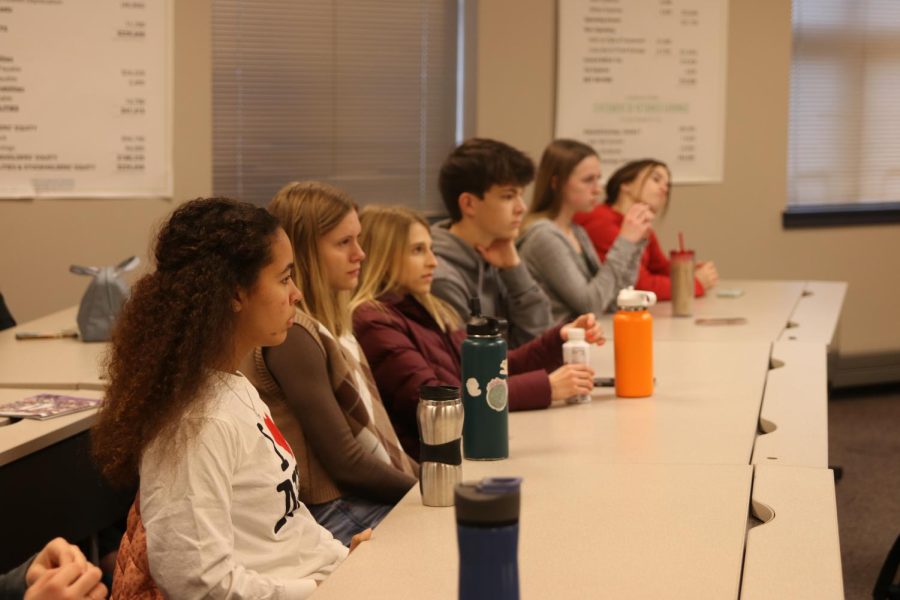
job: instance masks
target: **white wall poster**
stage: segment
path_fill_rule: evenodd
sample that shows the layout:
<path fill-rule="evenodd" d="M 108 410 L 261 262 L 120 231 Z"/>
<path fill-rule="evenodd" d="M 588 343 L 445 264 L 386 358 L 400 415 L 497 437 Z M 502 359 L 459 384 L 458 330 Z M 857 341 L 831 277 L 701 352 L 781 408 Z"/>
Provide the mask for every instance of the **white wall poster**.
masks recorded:
<path fill-rule="evenodd" d="M 720 182 L 723 174 L 727 41 L 727 0 L 559 0 L 556 136 L 577 139 L 593 146 L 600 155 L 604 177 L 627 161 L 643 158 L 658 158 L 670 165 L 676 183 Z"/>
<path fill-rule="evenodd" d="M 0 198 L 84 197 L 169 197 L 172 192 L 171 128 L 171 5 L 169 0 L 0 0 Z"/>

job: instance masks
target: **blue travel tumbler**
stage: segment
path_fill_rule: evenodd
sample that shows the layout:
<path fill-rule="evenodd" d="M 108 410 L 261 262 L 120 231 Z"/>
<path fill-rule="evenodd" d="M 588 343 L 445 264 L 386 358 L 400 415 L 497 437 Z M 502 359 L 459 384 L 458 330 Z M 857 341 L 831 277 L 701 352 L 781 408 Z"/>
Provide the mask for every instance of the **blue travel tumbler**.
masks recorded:
<path fill-rule="evenodd" d="M 517 552 L 519 524 L 521 477 L 486 478 L 478 482 L 467 482 L 457 485 L 455 492 L 455 506 L 457 525 L 459 553 L 459 600 L 519 600 L 519 586 Z"/>

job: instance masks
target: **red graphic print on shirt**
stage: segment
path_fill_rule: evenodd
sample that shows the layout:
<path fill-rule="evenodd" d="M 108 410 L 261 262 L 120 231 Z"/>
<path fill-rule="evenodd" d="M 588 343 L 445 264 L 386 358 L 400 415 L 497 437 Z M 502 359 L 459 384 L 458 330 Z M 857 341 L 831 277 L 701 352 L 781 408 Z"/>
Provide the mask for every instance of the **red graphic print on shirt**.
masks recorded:
<path fill-rule="evenodd" d="M 277 492 L 284 494 L 285 506 L 284 514 L 277 520 L 274 526 L 274 531 L 276 535 L 286 523 L 288 518 L 293 516 L 300 504 L 298 495 L 299 481 L 299 472 L 295 464 L 292 475 L 274 487 Z M 275 454 L 281 462 L 280 467 L 282 471 L 286 471 L 290 465 L 289 461 L 278 451 L 278 446 L 287 451 L 293 457 L 293 452 L 283 435 L 267 413 L 263 419 L 264 424 L 257 422 L 257 427 L 260 433 L 269 441 Z M 269 434 L 265 433 L 268 428 Z"/>
<path fill-rule="evenodd" d="M 264 422 L 272 437 L 277 444 L 290 453 L 292 457 L 295 456 L 289 444 L 274 422 L 267 413 L 264 418 Z"/>

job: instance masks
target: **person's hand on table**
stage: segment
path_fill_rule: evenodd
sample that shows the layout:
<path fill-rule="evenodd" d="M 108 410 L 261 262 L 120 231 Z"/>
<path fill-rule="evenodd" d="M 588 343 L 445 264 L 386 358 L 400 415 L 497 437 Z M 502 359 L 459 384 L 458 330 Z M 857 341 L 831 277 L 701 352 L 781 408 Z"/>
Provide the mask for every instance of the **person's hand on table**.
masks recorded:
<path fill-rule="evenodd" d="M 551 388 L 551 404 L 558 404 L 573 396 L 585 394 L 589 394 L 593 388 L 594 371 L 589 365 L 581 364 L 566 364 L 549 374 L 549 380 Z"/>
<path fill-rule="evenodd" d="M 563 326 L 560 330 L 560 336 L 564 343 L 569 340 L 569 335 L 568 330 L 571 328 L 579 328 L 584 330 L 585 334 L 585 341 L 592 344 L 601 345 L 605 343 L 602 329 L 593 313 L 587 313 L 581 315 L 571 322 Z"/>
<path fill-rule="evenodd" d="M 719 276 L 713 261 L 707 261 L 705 262 L 699 262 L 696 267 L 694 274 L 705 290 L 713 287 L 717 284 Z"/>
<path fill-rule="evenodd" d="M 369 528 L 359 533 L 358 533 L 352 537 L 349 549 L 350 552 L 353 552 L 362 542 L 370 540 L 372 538 L 373 530 Z"/>

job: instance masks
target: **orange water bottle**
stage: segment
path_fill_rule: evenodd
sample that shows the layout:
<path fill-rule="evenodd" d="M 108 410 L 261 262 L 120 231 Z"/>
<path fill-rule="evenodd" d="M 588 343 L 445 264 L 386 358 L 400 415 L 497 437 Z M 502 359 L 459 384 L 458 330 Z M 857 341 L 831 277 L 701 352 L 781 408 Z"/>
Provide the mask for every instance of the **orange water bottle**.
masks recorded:
<path fill-rule="evenodd" d="M 648 307 L 656 303 L 656 295 L 652 292 L 635 290 L 630 287 L 620 291 L 617 300 L 618 310 L 613 319 L 614 356 L 615 362 L 615 383 L 616 395 L 620 397 L 647 397 L 653 394 L 653 356 L 652 317 L 648 311 Z"/>

